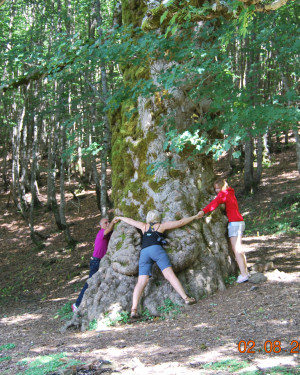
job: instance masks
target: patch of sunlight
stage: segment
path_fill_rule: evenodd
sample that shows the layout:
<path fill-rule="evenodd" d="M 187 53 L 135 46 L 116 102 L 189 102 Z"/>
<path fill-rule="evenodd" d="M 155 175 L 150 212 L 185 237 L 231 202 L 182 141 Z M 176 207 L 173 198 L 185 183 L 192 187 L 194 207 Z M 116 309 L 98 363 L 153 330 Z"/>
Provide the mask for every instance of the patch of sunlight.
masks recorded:
<path fill-rule="evenodd" d="M 266 369 L 278 366 L 287 365 L 294 366 L 298 365 L 297 356 L 289 355 L 284 356 L 282 355 L 278 355 L 278 357 L 276 356 L 265 358 L 260 359 L 256 358 L 256 365 L 261 369 L 267 370 Z"/>
<path fill-rule="evenodd" d="M 268 281 L 282 282 L 291 283 L 300 282 L 300 272 L 286 273 L 277 269 L 275 269 L 275 270 L 267 272 L 265 272 L 265 276 L 267 277 Z"/>
<path fill-rule="evenodd" d="M 42 319 L 42 315 L 41 314 L 25 313 L 27 314 L 7 317 L 0 319 L 0 323 L 2 323 L 6 325 L 11 325 L 23 323 L 29 321 Z"/>
<path fill-rule="evenodd" d="M 46 230 L 46 226 L 41 224 L 35 224 L 35 230 L 40 231 L 44 230 L 45 228 Z"/>
<path fill-rule="evenodd" d="M 197 325 L 194 325 L 194 328 L 211 328 L 209 327 L 211 326 L 206 323 L 201 323 Z M 180 329 L 182 328 L 177 328 Z"/>
<path fill-rule="evenodd" d="M 221 346 L 213 348 L 207 347 L 208 350 L 202 351 L 204 352 L 199 355 L 195 356 L 193 356 L 193 362 L 205 362 L 203 363 L 214 362 L 219 361 L 224 359 L 228 359 L 228 354 L 229 352 L 233 353 L 237 353 L 237 346 L 232 344 L 226 344 L 226 346 Z"/>
<path fill-rule="evenodd" d="M 68 296 L 66 297 L 50 298 L 51 297 L 47 298 L 47 301 L 56 302 L 61 302 L 61 301 L 63 302 L 70 299 L 69 298 Z"/>
<path fill-rule="evenodd" d="M 18 231 L 20 230 L 21 222 L 22 221 L 15 221 L 15 220 L 10 223 L 4 223 L 0 225 L 6 229 L 6 230 L 11 231 Z"/>
<path fill-rule="evenodd" d="M 82 271 L 81 275 L 75 276 L 72 280 L 68 281 L 68 285 L 76 284 L 76 283 L 85 281 L 89 278 L 88 277 L 89 270 L 84 270 L 86 271 Z"/>

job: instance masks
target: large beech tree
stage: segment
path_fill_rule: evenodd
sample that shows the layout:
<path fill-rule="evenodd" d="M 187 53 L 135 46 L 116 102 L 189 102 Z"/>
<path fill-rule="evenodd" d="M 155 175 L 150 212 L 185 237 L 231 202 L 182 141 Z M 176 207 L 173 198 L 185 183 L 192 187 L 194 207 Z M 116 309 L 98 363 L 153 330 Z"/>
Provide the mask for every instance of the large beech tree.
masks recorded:
<path fill-rule="evenodd" d="M 199 153 L 195 155 L 195 147 L 190 143 L 176 152 L 171 147 L 167 135 L 173 127 L 182 134 L 196 123 L 205 127 L 207 113 L 211 112 L 212 100 L 208 97 L 193 103 L 189 94 L 197 82 L 183 77 L 174 85 L 165 85 L 161 78 L 166 70 L 171 76 L 181 62 L 172 60 L 173 51 L 171 47 L 158 56 L 155 51 L 141 64 L 136 63 L 138 51 L 132 57 L 132 61 L 122 64 L 122 69 L 125 85 L 132 87 L 143 81 L 151 81 L 149 88 L 134 101 L 132 97 L 124 100 L 119 110 L 111 114 L 112 134 L 112 179 L 113 196 L 116 213 L 144 221 L 148 210 L 156 209 L 163 213 L 163 220 L 174 220 L 194 214 L 213 197 L 212 182 L 214 177 L 211 156 Z M 166 249 L 172 264 L 187 291 L 198 299 L 202 296 L 225 288 L 224 280 L 235 270 L 226 238 L 226 221 L 221 209 L 208 218 L 183 228 L 168 233 L 169 244 Z M 108 252 L 101 264 L 99 272 L 89 281 L 89 286 L 79 311 L 66 326 L 77 325 L 85 329 L 89 320 L 102 318 L 106 312 L 113 314 L 130 308 L 132 293 L 138 271 L 138 260 L 140 244 L 140 236 L 136 229 L 121 222 L 113 233 Z M 190 27 L 201 32 L 206 26 L 206 22 L 219 16 L 234 17 L 232 9 L 218 2 L 210 5 L 201 1 L 171 1 L 162 3 L 130 0 L 122 2 L 122 18 L 125 25 L 130 24 L 137 28 L 128 37 L 134 44 L 140 27 L 147 32 L 154 32 L 158 35 L 175 35 L 179 43 L 189 35 L 180 27 L 183 20 L 189 17 Z M 180 304 L 180 298 L 154 266 L 154 276 L 145 291 L 141 304 L 143 309 L 148 309 L 151 314 L 158 314 L 157 307 L 167 295 Z M 256 1 L 253 5 L 253 11 L 268 11 L 278 6 L 278 2 L 266 7 Z M 249 2 L 240 4 L 239 11 L 251 6 Z M 201 50 L 202 37 L 196 38 L 195 43 Z M 215 133 L 212 129 L 207 136 L 215 137 Z M 218 21 L 210 25 L 218 28 Z M 209 77 L 208 81 L 212 81 L 215 77 Z M 198 61 L 200 69 L 202 62 Z"/>

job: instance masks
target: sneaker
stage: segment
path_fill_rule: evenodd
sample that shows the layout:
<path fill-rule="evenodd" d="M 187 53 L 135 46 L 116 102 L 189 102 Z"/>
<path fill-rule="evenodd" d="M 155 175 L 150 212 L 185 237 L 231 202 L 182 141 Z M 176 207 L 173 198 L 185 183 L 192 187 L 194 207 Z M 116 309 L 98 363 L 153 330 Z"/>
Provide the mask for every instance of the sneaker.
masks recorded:
<path fill-rule="evenodd" d="M 196 300 L 192 297 L 186 297 L 184 300 L 186 305 L 191 305 L 196 303 Z"/>
<path fill-rule="evenodd" d="M 241 283 L 249 281 L 248 280 L 248 275 L 246 276 L 239 275 L 237 279 L 237 283 Z"/>
<path fill-rule="evenodd" d="M 71 307 L 73 312 L 75 312 L 78 308 L 74 302 L 74 305 L 73 303 Z"/>

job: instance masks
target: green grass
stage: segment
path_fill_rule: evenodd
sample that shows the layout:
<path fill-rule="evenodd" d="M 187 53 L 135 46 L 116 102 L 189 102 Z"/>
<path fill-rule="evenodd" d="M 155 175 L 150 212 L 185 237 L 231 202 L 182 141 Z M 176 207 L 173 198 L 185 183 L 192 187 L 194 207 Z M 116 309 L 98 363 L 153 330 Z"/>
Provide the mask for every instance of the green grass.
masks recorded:
<path fill-rule="evenodd" d="M 60 353 L 46 356 L 41 356 L 34 360 L 35 361 L 29 362 L 28 360 L 24 360 L 18 363 L 18 365 L 24 365 L 28 364 L 28 369 L 22 372 L 17 373 L 17 375 L 46 375 L 54 372 L 60 369 L 64 369 L 68 367 L 78 365 L 83 363 L 77 360 L 69 359 L 65 353 Z"/>
<path fill-rule="evenodd" d="M 66 304 L 59 309 L 57 313 L 54 317 L 54 319 L 60 318 L 62 321 L 66 320 L 70 320 L 73 316 L 73 314 L 71 306 L 71 302 L 67 302 Z"/>
<path fill-rule="evenodd" d="M 10 344 L 1 345 L 0 347 L 0 351 L 7 350 L 9 350 L 15 348 L 16 345 L 12 343 L 8 343 Z"/>
<path fill-rule="evenodd" d="M 249 363 L 245 361 L 239 361 L 235 359 L 226 359 L 228 360 L 224 360 L 217 362 L 213 362 L 203 365 L 203 368 L 206 369 L 220 371 L 228 371 L 231 373 L 241 370 L 248 367 Z"/>
<path fill-rule="evenodd" d="M 180 307 L 179 305 L 174 303 L 168 298 L 166 300 L 165 298 L 164 304 L 163 306 L 159 306 L 157 309 L 161 314 L 161 319 L 163 320 L 167 318 L 173 319 L 178 315 L 181 313 Z"/>
<path fill-rule="evenodd" d="M 122 324 L 126 324 L 130 320 L 130 316 L 129 312 L 125 311 L 122 311 L 118 313 L 115 318 L 111 318 L 108 314 L 106 314 L 105 323 L 105 325 L 110 326 L 114 326 Z"/>
<path fill-rule="evenodd" d="M 0 357 L 0 362 L 9 361 L 13 358 L 10 356 L 6 356 L 4 357 Z"/>
<path fill-rule="evenodd" d="M 5 288 L 0 288 L 0 297 L 3 298 L 8 297 L 12 297 L 14 295 L 15 291 L 15 287 L 13 284 L 12 286 L 4 287 Z"/>
<path fill-rule="evenodd" d="M 91 331 L 93 331 L 97 329 L 98 323 L 97 325 L 97 321 L 98 320 L 94 319 L 93 320 L 89 322 L 88 330 Z"/>

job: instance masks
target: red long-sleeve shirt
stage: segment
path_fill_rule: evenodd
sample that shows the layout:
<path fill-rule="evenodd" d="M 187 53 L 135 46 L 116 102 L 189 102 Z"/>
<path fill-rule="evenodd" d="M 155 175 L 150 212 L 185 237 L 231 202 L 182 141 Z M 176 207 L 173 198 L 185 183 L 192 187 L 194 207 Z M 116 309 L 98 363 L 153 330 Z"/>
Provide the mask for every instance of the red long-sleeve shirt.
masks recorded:
<path fill-rule="evenodd" d="M 220 191 L 215 199 L 208 204 L 205 208 L 203 208 L 204 213 L 206 214 L 216 209 L 220 204 L 224 204 L 225 202 L 225 208 L 227 217 L 229 222 L 243 221 L 243 218 L 239 211 L 238 204 L 233 188 L 230 187 L 223 191 Z"/>

